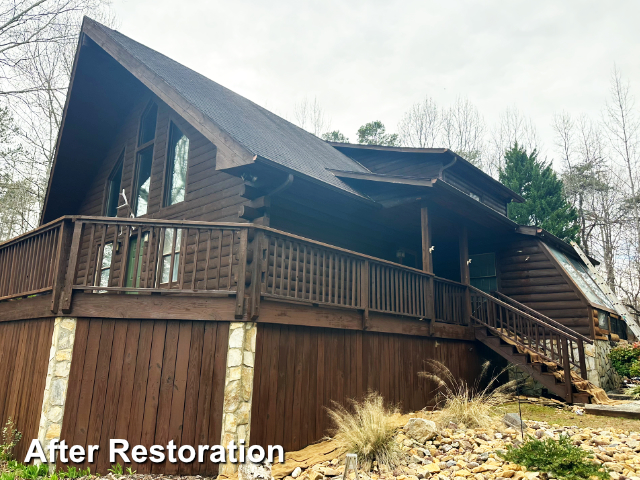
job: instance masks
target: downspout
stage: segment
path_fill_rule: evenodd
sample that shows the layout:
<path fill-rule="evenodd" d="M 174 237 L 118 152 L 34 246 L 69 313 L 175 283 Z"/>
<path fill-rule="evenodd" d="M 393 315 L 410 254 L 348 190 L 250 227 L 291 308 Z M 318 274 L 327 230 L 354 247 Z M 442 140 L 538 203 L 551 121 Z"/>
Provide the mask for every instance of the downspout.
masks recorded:
<path fill-rule="evenodd" d="M 293 174 L 290 173 L 285 181 L 280 185 L 270 192 L 265 195 L 265 196 L 270 197 L 274 196 L 280 193 L 290 187 L 293 182 L 294 178 Z"/>

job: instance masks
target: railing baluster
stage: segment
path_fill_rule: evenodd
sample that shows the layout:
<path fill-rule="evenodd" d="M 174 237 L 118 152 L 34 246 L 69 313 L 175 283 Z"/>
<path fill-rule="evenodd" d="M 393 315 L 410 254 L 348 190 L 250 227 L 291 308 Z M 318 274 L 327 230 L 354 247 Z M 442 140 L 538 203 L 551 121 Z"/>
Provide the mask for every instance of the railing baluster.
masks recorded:
<path fill-rule="evenodd" d="M 196 290 L 196 281 L 198 262 L 198 258 L 200 243 L 200 233 L 201 229 L 197 227 L 196 231 L 196 235 L 194 253 L 193 266 L 191 282 L 191 290 Z M 186 258 L 185 261 L 186 263 Z"/>

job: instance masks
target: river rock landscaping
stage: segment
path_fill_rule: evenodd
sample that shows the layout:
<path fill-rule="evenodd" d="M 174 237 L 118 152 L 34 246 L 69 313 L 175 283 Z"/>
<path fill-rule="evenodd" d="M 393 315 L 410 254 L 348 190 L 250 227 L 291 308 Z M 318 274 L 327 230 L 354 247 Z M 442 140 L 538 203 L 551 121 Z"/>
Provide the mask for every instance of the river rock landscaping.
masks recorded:
<path fill-rule="evenodd" d="M 395 439 L 404 455 L 404 462 L 392 469 L 374 464 L 370 472 L 359 472 L 361 480 L 471 479 L 479 480 L 496 479 L 546 479 L 557 478 L 547 472 L 533 471 L 502 459 L 500 454 L 507 451 L 508 446 L 518 446 L 522 444 L 522 432 L 526 438 L 538 439 L 553 438 L 557 440 L 562 435 L 568 436 L 572 444 L 578 446 L 593 455 L 592 461 L 606 469 L 613 480 L 640 480 L 640 433 L 621 429 L 604 429 L 563 426 L 537 421 L 529 421 L 520 429 L 517 415 L 510 415 L 510 421 L 497 422 L 493 428 L 463 429 L 452 423 L 448 428 L 438 429 L 427 413 L 420 412 L 420 417 L 409 419 L 403 428 L 398 429 Z M 322 480 L 327 477 L 333 480 L 342 480 L 343 469 L 341 455 L 335 458 L 311 465 L 306 468 L 299 466 L 287 472 L 284 480 Z M 274 467 L 274 476 L 279 476 L 278 471 L 282 472 L 282 468 Z"/>

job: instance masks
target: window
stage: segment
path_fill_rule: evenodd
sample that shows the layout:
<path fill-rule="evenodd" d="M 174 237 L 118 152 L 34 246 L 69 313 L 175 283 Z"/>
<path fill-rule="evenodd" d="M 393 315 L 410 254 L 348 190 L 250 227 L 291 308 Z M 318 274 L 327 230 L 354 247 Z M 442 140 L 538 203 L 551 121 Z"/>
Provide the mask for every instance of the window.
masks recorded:
<path fill-rule="evenodd" d="M 497 290 L 497 282 L 495 258 L 495 253 L 487 253 L 485 254 L 470 255 L 469 258 L 472 261 L 469 265 L 470 279 L 470 284 L 475 287 L 487 293 Z"/>
<path fill-rule="evenodd" d="M 116 217 L 118 212 L 118 206 L 123 167 L 124 151 L 123 151 L 120 156 L 108 179 L 107 191 L 106 193 L 105 216 L 110 217 Z"/>
<path fill-rule="evenodd" d="M 137 153 L 137 168 L 136 177 L 135 200 L 135 217 L 147 214 L 149 197 L 151 172 L 153 152 L 153 147 L 151 146 Z"/>
<path fill-rule="evenodd" d="M 161 283 L 169 283 L 169 279 L 171 278 L 171 282 L 176 282 L 178 279 L 178 271 L 180 255 L 182 231 L 181 229 L 167 229 L 165 230 L 161 264 Z M 171 259 L 174 241 L 175 236 L 175 252 L 172 265 Z"/>
<path fill-rule="evenodd" d="M 136 217 L 146 215 L 148 210 L 151 171 L 153 156 L 153 143 L 155 135 L 157 116 L 157 104 L 151 104 L 145 111 L 141 118 L 139 130 L 138 147 L 136 154 L 136 165 L 135 180 L 133 194 L 133 212 Z"/>
<path fill-rule="evenodd" d="M 112 255 L 113 251 L 113 243 L 105 243 L 105 244 L 102 250 L 102 255 L 98 259 L 98 264 L 96 270 L 96 277 L 95 285 L 103 287 L 109 286 L 109 280 L 111 268 Z"/>
<path fill-rule="evenodd" d="M 167 160 L 166 183 L 165 190 L 164 205 L 169 206 L 184 201 L 185 197 L 187 170 L 188 166 L 189 140 L 172 122 L 170 128 L 168 153 Z"/>
<path fill-rule="evenodd" d="M 157 104 L 153 104 L 148 107 L 142 117 L 140 127 L 139 133 L 138 146 L 142 146 L 151 141 L 155 138 L 155 134 L 157 118 Z"/>

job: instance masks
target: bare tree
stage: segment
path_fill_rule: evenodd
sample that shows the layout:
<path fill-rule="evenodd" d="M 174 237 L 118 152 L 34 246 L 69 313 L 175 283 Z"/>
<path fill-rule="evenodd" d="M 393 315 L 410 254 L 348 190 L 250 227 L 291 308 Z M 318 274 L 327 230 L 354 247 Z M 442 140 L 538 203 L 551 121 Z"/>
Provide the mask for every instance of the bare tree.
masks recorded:
<path fill-rule="evenodd" d="M 522 114 L 516 107 L 509 107 L 501 114 L 498 122 L 491 132 L 489 142 L 489 153 L 488 157 L 484 163 L 485 171 L 489 174 L 497 178 L 499 170 L 504 166 L 504 153 L 516 143 L 524 148 L 528 151 L 539 150 L 541 145 L 537 131 L 531 119 Z"/>
<path fill-rule="evenodd" d="M 482 165 L 483 156 L 485 148 L 485 143 L 484 138 L 486 129 L 484 120 L 475 106 L 466 98 L 458 97 L 454 103 L 442 112 L 442 126 L 441 141 L 443 146 L 452 150 L 471 162 L 478 166 Z"/>
<path fill-rule="evenodd" d="M 405 146 L 420 148 L 431 148 L 439 146 L 438 144 L 442 127 L 442 114 L 432 97 L 426 96 L 423 101 L 415 104 L 406 112 L 399 124 L 398 128 L 401 144 Z"/>
<path fill-rule="evenodd" d="M 294 106 L 294 120 L 297 125 L 303 129 L 308 131 L 319 137 L 330 129 L 330 122 L 327 117 L 324 110 L 319 103 L 316 97 L 311 101 L 306 97 Z"/>
<path fill-rule="evenodd" d="M 608 133 L 611 147 L 615 155 L 615 160 L 625 169 L 625 175 L 621 176 L 620 180 L 625 186 L 627 190 L 627 207 L 632 216 L 630 222 L 634 228 L 636 257 L 640 260 L 640 197 L 638 193 L 639 171 L 638 144 L 640 140 L 640 124 L 635 109 L 635 101 L 630 92 L 628 83 L 623 80 L 618 69 L 614 67 L 611 80 L 611 97 L 605 108 L 604 117 L 604 124 Z"/>
<path fill-rule="evenodd" d="M 24 207 L 20 217 L 20 229 L 25 230 L 37 225 L 55 149 L 55 144 L 61 122 L 62 112 L 69 83 L 72 65 L 83 15 L 89 13 L 98 20 L 113 27 L 115 21 L 110 12 L 108 0 L 14 0 L 0 15 L 0 24 L 3 19 L 4 30 L 0 29 L 0 43 L 5 49 L 0 51 L 0 94 L 5 100 L 19 128 L 18 134 L 23 151 L 11 166 L 11 180 L 22 188 L 21 192 L 31 197 L 29 201 L 19 202 Z M 0 222 L 16 222 L 16 216 L 9 218 L 0 213 Z M 10 197 L 6 196 L 0 202 L 8 202 Z"/>

